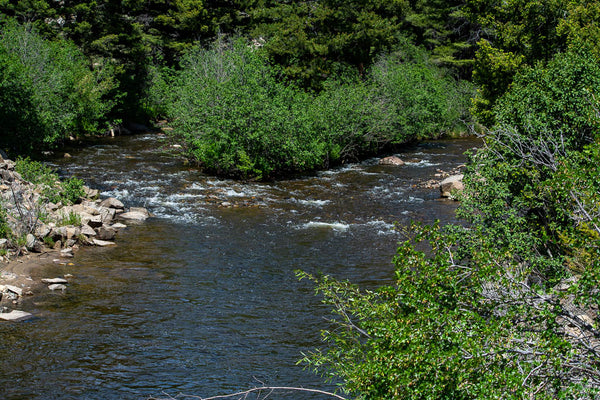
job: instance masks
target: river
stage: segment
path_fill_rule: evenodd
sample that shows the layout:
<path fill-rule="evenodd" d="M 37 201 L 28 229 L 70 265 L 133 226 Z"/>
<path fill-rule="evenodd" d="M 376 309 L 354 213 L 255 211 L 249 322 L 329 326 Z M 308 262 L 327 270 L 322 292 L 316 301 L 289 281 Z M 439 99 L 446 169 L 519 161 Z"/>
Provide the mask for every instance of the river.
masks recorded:
<path fill-rule="evenodd" d="M 438 169 L 449 170 L 465 162 L 464 151 L 475 146 L 474 140 L 441 140 L 408 146 L 398 155 L 409 162 L 402 167 L 380 166 L 375 158 L 306 177 L 269 183 L 242 183 L 204 175 L 174 155 L 159 134 L 147 134 L 98 140 L 81 149 L 69 149 L 72 158 L 55 158 L 49 162 L 64 174 L 74 174 L 106 196 L 116 196 L 128 206 L 146 206 L 155 217 L 119 232 L 116 247 L 80 249 L 68 265 L 51 264 L 35 272 L 34 278 L 74 275 L 66 293 L 45 293 L 24 301 L 22 308 L 36 315 L 26 323 L 0 323 L 0 399 L 139 399 L 183 393 L 205 397 L 228 393 L 262 385 L 291 386 L 330 390 L 336 387 L 296 363 L 303 354 L 321 345 L 319 330 L 327 327 L 328 309 L 322 305 L 309 282 L 299 282 L 293 272 L 298 269 L 348 279 L 367 289 L 393 282 L 392 258 L 401 236 L 393 224 L 407 225 L 411 220 L 453 222 L 456 202 L 440 199 L 438 190 L 424 188 L 418 183 L 433 178 Z M 308 399 L 324 398 L 304 393 L 280 394 L 271 398 Z"/>

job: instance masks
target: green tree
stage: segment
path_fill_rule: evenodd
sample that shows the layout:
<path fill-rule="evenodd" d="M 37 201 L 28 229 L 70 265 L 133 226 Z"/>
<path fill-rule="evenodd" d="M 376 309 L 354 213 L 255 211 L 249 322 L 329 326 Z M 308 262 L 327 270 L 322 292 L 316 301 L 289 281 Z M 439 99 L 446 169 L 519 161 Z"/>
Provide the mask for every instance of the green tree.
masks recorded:
<path fill-rule="evenodd" d="M 101 97 L 111 88 L 112 82 L 100 73 L 89 70 L 85 59 L 72 43 L 65 41 L 51 42 L 43 40 L 29 27 L 17 25 L 15 22 L 6 24 L 1 28 L 0 57 L 0 120 L 6 128 L 3 132 L 3 145 L 17 151 L 30 151 L 52 146 L 74 135 L 96 132 L 110 106 Z"/>

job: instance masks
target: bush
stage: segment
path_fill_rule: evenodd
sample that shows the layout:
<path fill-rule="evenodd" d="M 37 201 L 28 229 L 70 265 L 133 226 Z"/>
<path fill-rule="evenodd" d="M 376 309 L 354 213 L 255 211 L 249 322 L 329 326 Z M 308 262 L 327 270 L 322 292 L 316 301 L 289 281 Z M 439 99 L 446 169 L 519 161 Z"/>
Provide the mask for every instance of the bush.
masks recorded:
<path fill-rule="evenodd" d="M 90 71 L 82 54 L 72 43 L 63 40 L 55 42 L 45 41 L 30 28 L 8 21 L 1 28 L 0 41 L 0 121 L 3 127 L 3 144 L 19 152 L 27 152 L 53 146 L 72 135 L 94 132 L 98 129 L 99 123 L 110 107 L 110 103 L 100 98 L 111 86 L 110 80 L 100 74 Z"/>
<path fill-rule="evenodd" d="M 75 177 L 68 178 L 61 181 L 58 175 L 52 169 L 37 161 L 33 161 L 28 158 L 17 158 L 15 169 L 24 179 L 42 188 L 42 197 L 43 201 L 49 201 L 55 203 L 63 202 L 66 206 L 77 202 L 86 194 L 83 188 L 83 181 Z"/>
<path fill-rule="evenodd" d="M 260 49 L 251 48 L 239 40 L 232 43 L 217 42 L 210 50 L 196 48 L 183 61 L 181 71 L 173 77 L 167 75 L 155 80 L 152 98 L 165 98 L 166 83 L 172 81 L 172 92 L 167 97 L 169 101 L 155 101 L 155 108 L 165 107 L 175 129 L 174 134 L 185 145 L 188 155 L 210 172 L 247 179 L 264 179 L 296 173 L 303 173 L 375 154 L 388 144 L 438 136 L 457 127 L 466 107 L 462 107 L 466 94 L 459 91 L 456 83 L 427 62 L 400 60 L 397 56 L 382 60 L 373 71 L 373 80 L 328 81 L 320 93 L 309 93 L 281 80 L 279 71 L 268 63 Z"/>
<path fill-rule="evenodd" d="M 313 278 L 319 291 L 338 317 L 323 335 L 329 346 L 306 356 L 305 363 L 332 379 L 341 378 L 344 390 L 362 399 L 466 399 L 477 398 L 596 399 L 600 394 L 600 358 L 596 350 L 600 340 L 597 311 L 600 307 L 600 179 L 600 112 L 598 68 L 587 53 L 575 52 L 557 56 L 545 69 L 530 70 L 515 78 L 515 84 L 498 103 L 496 127 L 485 135 L 486 145 L 473 155 L 465 175 L 465 187 L 459 211 L 467 226 L 413 227 L 394 260 L 396 276 L 395 284 L 372 291 L 360 291 L 356 286 L 327 277 Z"/>

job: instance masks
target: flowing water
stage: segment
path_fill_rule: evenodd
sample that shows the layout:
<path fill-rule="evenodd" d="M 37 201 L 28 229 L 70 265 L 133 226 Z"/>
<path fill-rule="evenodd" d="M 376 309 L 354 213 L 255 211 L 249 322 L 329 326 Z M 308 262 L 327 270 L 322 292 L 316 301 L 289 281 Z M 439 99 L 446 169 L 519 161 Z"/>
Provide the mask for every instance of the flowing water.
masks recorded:
<path fill-rule="evenodd" d="M 297 280 L 293 271 L 321 272 L 371 288 L 392 282 L 393 274 L 392 258 L 401 236 L 394 228 L 395 221 L 404 226 L 412 220 L 453 222 L 456 202 L 440 199 L 438 190 L 422 188 L 421 182 L 433 178 L 438 169 L 449 170 L 464 162 L 463 152 L 477 144 L 471 140 L 434 141 L 408 147 L 399 156 L 409 162 L 403 167 L 380 166 L 375 159 L 296 179 L 269 183 L 243 183 L 206 176 L 165 150 L 161 135 L 150 134 L 127 137 L 108 138 L 71 152 L 72 158 L 55 159 L 50 162 L 64 174 L 75 174 L 106 196 L 116 196 L 128 206 L 146 206 L 155 217 L 121 231 L 113 248 L 82 248 L 68 266 L 53 264 L 35 272 L 34 278 L 74 275 L 66 293 L 45 293 L 26 301 L 21 307 L 37 316 L 24 323 L 0 323 L 0 399 L 139 399 L 183 393 L 207 397 L 264 385 L 305 387 L 327 390 L 336 388 L 296 363 L 307 352 L 321 344 L 319 330 L 327 327 L 328 308 L 321 304 L 310 283 Z M 276 394 L 271 398 L 312 399 L 319 397 L 297 392 L 290 394 Z"/>

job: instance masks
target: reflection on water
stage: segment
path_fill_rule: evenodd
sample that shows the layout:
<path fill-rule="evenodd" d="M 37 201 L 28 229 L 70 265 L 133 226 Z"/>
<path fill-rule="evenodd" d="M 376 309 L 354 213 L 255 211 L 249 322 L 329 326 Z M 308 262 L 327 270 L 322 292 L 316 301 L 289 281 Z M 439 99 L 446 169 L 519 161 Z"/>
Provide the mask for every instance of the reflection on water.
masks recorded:
<path fill-rule="evenodd" d="M 268 183 L 242 183 L 206 176 L 159 149 L 160 139 L 156 134 L 102 140 L 85 149 L 70 152 L 74 157 L 52 162 L 65 173 L 75 174 L 103 192 L 103 196 L 117 196 L 129 206 L 145 205 L 156 216 L 140 226 L 131 226 L 119 234 L 117 247 L 83 249 L 77 253 L 73 266 L 52 265 L 35 273 L 42 277 L 70 274 L 76 276 L 66 293 L 48 293 L 32 299 L 23 306 L 38 317 L 22 324 L 0 324 L 0 399 L 85 399 L 144 398 L 154 395 L 186 393 L 208 397 L 260 385 L 299 386 L 332 390 L 335 386 L 323 384 L 321 378 L 295 364 L 301 355 L 320 344 L 319 329 L 326 327 L 328 310 L 321 305 L 310 284 L 296 280 L 293 271 L 299 269 L 330 274 L 371 287 L 392 281 L 391 259 L 400 236 L 394 229 L 394 222 L 453 220 L 456 203 L 440 199 L 436 190 L 418 188 L 417 182 L 432 178 L 437 169 L 448 170 L 464 162 L 463 152 L 475 144 L 468 140 L 431 142 L 408 148 L 400 157 L 412 161 L 403 167 L 384 167 L 371 160 L 300 179 Z M 319 398 L 311 394 L 276 395 L 276 398 Z"/>

